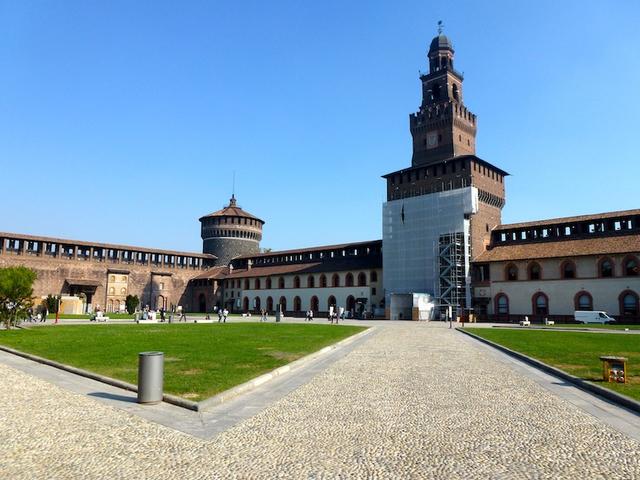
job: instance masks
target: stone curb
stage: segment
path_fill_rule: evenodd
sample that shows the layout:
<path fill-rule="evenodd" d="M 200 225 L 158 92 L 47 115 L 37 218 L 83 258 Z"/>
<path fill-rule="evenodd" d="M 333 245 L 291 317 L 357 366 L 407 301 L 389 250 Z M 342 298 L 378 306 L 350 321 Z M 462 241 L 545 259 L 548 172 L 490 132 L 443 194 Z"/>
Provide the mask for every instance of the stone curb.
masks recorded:
<path fill-rule="evenodd" d="M 633 411 L 633 412 L 640 415 L 640 402 L 626 396 L 584 380 L 574 376 L 554 367 L 528 356 L 476 335 L 464 329 L 458 327 L 456 330 L 492 347 L 550 374 L 567 381 L 588 392 L 604 398 L 617 405 Z"/>
<path fill-rule="evenodd" d="M 366 330 L 320 350 L 303 357 L 276 369 L 200 402 L 194 402 L 169 394 L 163 394 L 163 401 L 181 407 L 195 411 L 200 411 L 223 403 L 242 394 L 250 391 L 262 384 L 290 371 L 294 370 L 314 360 L 323 354 L 346 345 L 375 330 L 377 327 L 368 327 Z M 0 345 L 0 350 L 40 363 L 123 389 L 137 393 L 137 385 L 132 384 L 68 365 L 53 361 L 48 359 Z"/>
<path fill-rule="evenodd" d="M 343 347 L 376 330 L 376 327 L 370 327 L 363 331 L 349 337 L 337 343 L 325 347 L 318 351 L 298 359 L 292 362 L 237 386 L 202 401 L 197 404 L 198 406 L 197 410 L 200 411 L 219 405 L 240 395 L 246 393 L 271 380 L 281 375 L 299 368 L 311 362 L 321 356 L 333 350 Z"/>

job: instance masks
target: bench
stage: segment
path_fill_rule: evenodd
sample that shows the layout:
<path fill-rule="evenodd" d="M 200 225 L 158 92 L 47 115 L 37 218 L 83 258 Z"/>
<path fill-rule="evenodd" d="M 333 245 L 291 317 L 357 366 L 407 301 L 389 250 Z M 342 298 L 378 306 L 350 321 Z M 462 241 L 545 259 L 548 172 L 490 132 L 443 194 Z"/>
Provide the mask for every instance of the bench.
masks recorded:
<path fill-rule="evenodd" d="M 98 312 L 97 311 L 93 320 L 97 322 L 105 322 L 109 320 L 109 317 L 104 315 L 105 314 L 101 311 Z"/>
<path fill-rule="evenodd" d="M 523 320 L 522 320 L 519 322 L 520 326 L 527 327 L 531 325 L 530 321 L 527 319 Z"/>
<path fill-rule="evenodd" d="M 547 325 L 550 326 L 555 324 L 555 321 L 551 320 L 548 320 L 546 317 L 544 322 L 546 326 Z"/>
<path fill-rule="evenodd" d="M 137 322 L 135 323 L 142 324 L 157 324 L 159 320 L 155 319 L 140 319 L 135 321 Z"/>

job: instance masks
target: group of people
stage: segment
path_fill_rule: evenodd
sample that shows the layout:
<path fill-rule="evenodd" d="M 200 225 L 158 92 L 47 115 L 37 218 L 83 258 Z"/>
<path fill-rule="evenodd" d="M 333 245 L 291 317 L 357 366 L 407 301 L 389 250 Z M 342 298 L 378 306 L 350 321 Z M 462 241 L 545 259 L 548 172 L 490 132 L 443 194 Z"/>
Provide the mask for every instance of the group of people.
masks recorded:
<path fill-rule="evenodd" d="M 307 310 L 305 316 L 305 321 L 313 321 L 313 315 L 314 315 L 312 310 Z"/>
<path fill-rule="evenodd" d="M 36 323 L 41 323 L 46 322 L 47 315 L 48 313 L 45 307 L 39 312 L 34 314 L 34 310 L 30 307 L 27 312 L 28 316 L 26 321 Z"/>
<path fill-rule="evenodd" d="M 225 307 L 224 309 L 220 308 L 214 308 L 214 310 L 217 310 L 218 316 L 218 322 L 221 323 L 226 323 L 227 318 L 229 314 L 229 312 Z"/>

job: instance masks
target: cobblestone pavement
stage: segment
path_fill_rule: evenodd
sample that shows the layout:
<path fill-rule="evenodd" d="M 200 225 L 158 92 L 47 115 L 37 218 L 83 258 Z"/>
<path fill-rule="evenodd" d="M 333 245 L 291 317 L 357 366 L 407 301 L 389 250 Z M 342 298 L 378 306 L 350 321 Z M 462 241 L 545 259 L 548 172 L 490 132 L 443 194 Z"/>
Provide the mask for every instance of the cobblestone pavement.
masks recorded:
<path fill-rule="evenodd" d="M 0 477 L 13 479 L 98 478 L 173 479 L 202 478 L 519 478 L 588 479 L 640 478 L 640 443 L 621 434 L 519 374 L 455 332 L 425 323 L 383 327 L 376 335 L 314 379 L 259 414 L 208 441 L 199 440 L 41 381 L 0 364 Z"/>

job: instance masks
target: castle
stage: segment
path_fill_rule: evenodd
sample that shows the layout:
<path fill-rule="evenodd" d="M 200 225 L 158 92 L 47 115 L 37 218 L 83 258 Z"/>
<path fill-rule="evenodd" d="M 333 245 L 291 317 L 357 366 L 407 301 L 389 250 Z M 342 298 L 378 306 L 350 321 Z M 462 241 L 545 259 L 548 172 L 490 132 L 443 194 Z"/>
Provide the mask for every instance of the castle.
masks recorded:
<path fill-rule="evenodd" d="M 149 307 L 167 309 L 178 306 L 193 312 L 211 311 L 215 306 L 243 312 L 264 310 L 302 316 L 310 308 L 318 316 L 340 306 L 355 317 L 375 315 L 386 318 L 417 318 L 411 306 L 393 310 L 393 297 L 428 293 L 439 309 L 461 314 L 471 310 L 480 318 L 515 321 L 526 314 L 535 318 L 569 318 L 575 309 L 603 310 L 631 321 L 640 319 L 640 209 L 501 226 L 501 211 L 506 202 L 505 179 L 510 174 L 476 155 L 477 116 L 463 102 L 463 75 L 454 68 L 454 44 L 440 32 L 431 43 L 427 55 L 429 72 L 421 75 L 422 101 L 417 111 L 408 117 L 413 149 L 410 167 L 383 175 L 387 183 L 387 198 L 383 206 L 383 239 L 275 252 L 259 253 L 264 221 L 239 207 L 234 195 L 224 208 L 200 218 L 203 253 L 192 253 L 7 233 L 0 233 L 0 267 L 24 265 L 37 271 L 35 295 L 59 294 L 84 297 L 83 308 L 89 311 L 99 306 L 109 311 L 122 311 L 127 294 L 137 295 Z"/>

